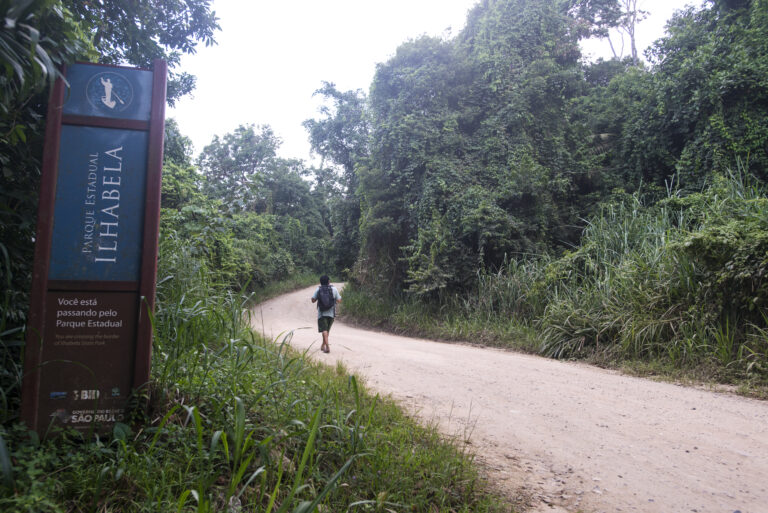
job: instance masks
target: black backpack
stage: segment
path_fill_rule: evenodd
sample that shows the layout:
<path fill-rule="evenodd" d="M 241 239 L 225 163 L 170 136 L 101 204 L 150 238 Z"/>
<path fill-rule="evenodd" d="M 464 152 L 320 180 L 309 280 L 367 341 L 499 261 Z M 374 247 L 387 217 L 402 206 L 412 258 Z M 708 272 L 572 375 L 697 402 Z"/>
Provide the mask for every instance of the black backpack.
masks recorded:
<path fill-rule="evenodd" d="M 319 287 L 317 295 L 318 304 L 321 311 L 326 311 L 331 309 L 335 304 L 335 300 L 332 288 L 324 285 Z"/>

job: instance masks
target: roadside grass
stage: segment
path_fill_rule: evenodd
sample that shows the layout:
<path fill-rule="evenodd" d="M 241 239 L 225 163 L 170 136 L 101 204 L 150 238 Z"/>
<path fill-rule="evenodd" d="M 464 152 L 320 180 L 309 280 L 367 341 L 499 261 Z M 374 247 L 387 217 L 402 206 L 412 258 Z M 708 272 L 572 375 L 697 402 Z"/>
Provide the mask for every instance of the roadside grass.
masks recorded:
<path fill-rule="evenodd" d="M 445 303 L 441 306 L 423 302 L 405 294 L 395 297 L 385 295 L 361 287 L 350 281 L 344 289 L 344 309 L 340 317 L 347 323 L 382 330 L 393 333 L 445 341 L 456 341 L 479 345 L 513 349 L 526 352 L 536 353 L 538 349 L 535 330 L 516 319 L 494 314 L 489 315 L 478 309 L 471 311 L 458 307 L 458 301 Z"/>
<path fill-rule="evenodd" d="M 0 425 L 12 421 L 20 406 L 21 386 L 23 370 L 21 363 L 24 343 L 24 330 L 18 325 L 23 323 L 25 312 L 14 311 L 12 305 L 22 303 L 17 296 L 22 295 L 14 289 L 12 260 L 5 246 L 0 242 L 0 282 L 2 289 L 0 296 Z"/>
<path fill-rule="evenodd" d="M 294 513 L 362 511 L 401 512 L 509 512 L 511 507 L 488 491 L 464 445 L 442 438 L 433 427 L 424 427 L 405 415 L 393 401 L 370 394 L 359 380 L 340 365 L 333 368 L 320 365 L 290 348 L 290 332 L 271 342 L 250 331 L 246 308 L 250 300 L 215 284 L 203 263 L 177 250 L 173 255 L 162 254 L 158 303 L 154 319 L 155 339 L 151 387 L 142 394 L 149 402 L 149 410 L 137 408 L 128 422 L 116 425 L 110 434 L 88 439 L 73 431 L 64 431 L 39 439 L 17 423 L 0 427 L 0 510 L 26 512 L 153 512 L 161 511 Z"/>
<path fill-rule="evenodd" d="M 762 397 L 768 395 L 768 231 L 768 194 L 740 165 L 732 173 L 717 177 L 702 192 L 683 195 L 671 187 L 663 200 L 619 193 L 588 221 L 579 246 L 559 257 L 505 262 L 499 269 L 480 269 L 471 289 L 458 294 L 426 297 L 404 294 L 395 297 L 350 283 L 345 290 L 345 315 L 355 321 L 397 333 L 505 347 L 562 359 L 578 359 L 640 375 L 661 377 L 668 380 L 731 385 L 740 393 Z"/>
<path fill-rule="evenodd" d="M 251 299 L 251 304 L 257 304 L 280 295 L 286 293 L 310 286 L 319 282 L 319 274 L 310 272 L 303 272 L 298 274 L 292 275 L 280 281 L 269 283 L 262 287 L 257 288 L 253 292 Z"/>
<path fill-rule="evenodd" d="M 768 399 L 768 384 L 763 378 L 753 375 L 745 375 L 741 372 L 729 372 L 713 361 L 702 361 L 696 364 L 681 366 L 668 361 L 656 360 L 634 360 L 606 361 L 602 359 L 593 357 L 585 361 L 601 367 L 618 370 L 628 375 L 688 386 L 701 387 L 718 392 L 732 393 L 743 396 L 764 400 Z"/>
<path fill-rule="evenodd" d="M 347 323 L 397 334 L 425 338 L 438 341 L 466 343 L 479 346 L 489 346 L 532 354 L 542 354 L 542 337 L 540 327 L 523 319 L 507 318 L 495 315 L 490 316 L 479 313 L 472 315 L 454 306 L 438 308 L 421 303 L 406 295 L 400 299 L 386 298 L 348 282 L 344 292 L 344 310 L 341 318 Z M 659 357 L 651 358 L 628 357 L 607 344 L 578 356 L 570 356 L 563 359 L 580 360 L 596 366 L 620 371 L 629 375 L 694 386 L 703 386 L 719 391 L 724 391 L 761 399 L 768 399 L 768 379 L 755 372 L 745 373 L 743 364 L 725 366 L 715 358 L 691 358 L 687 361 Z"/>

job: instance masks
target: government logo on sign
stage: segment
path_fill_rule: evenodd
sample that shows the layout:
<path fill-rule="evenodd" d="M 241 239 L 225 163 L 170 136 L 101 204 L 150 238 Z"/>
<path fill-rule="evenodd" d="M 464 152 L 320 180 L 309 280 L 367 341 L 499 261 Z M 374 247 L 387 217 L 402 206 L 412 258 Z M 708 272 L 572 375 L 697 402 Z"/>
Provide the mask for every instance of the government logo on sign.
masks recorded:
<path fill-rule="evenodd" d="M 108 112 L 120 112 L 126 109 L 131 103 L 133 99 L 133 89 L 130 83 L 124 77 L 117 73 L 112 72 L 97 73 L 88 81 L 86 95 L 90 104 L 96 108 Z"/>

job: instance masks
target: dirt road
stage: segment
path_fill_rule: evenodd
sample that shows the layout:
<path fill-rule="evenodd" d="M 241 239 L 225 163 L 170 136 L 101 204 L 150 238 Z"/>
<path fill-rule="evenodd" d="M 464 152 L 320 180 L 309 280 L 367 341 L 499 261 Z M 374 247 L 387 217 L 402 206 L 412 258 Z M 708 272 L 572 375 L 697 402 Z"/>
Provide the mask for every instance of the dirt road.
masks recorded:
<path fill-rule="evenodd" d="M 580 364 L 568 363 L 504 351 L 401 337 L 334 324 L 330 337 L 331 354 L 319 353 L 320 337 L 316 330 L 316 309 L 309 301 L 313 288 L 276 298 L 255 308 L 252 323 L 257 330 L 273 335 L 296 329 L 291 344 L 332 365 L 338 360 L 366 379 L 372 389 L 390 395 L 425 419 L 437 421 L 444 433 L 468 438 L 494 482 L 513 497 L 527 497 L 534 512 L 768 513 L 768 402 L 634 378 Z"/>

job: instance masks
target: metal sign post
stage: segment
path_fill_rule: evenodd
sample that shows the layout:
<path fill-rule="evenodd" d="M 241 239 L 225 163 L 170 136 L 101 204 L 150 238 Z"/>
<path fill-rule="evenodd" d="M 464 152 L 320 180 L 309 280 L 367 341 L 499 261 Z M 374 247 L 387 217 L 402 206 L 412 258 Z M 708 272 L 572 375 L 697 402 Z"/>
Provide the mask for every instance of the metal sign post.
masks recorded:
<path fill-rule="evenodd" d="M 42 434 L 54 426 L 68 426 L 80 431 L 105 430 L 124 419 L 131 392 L 144 387 L 149 380 L 152 336 L 151 315 L 155 296 L 167 66 L 164 61 L 157 60 L 152 70 L 78 63 L 65 70 L 68 88 L 61 79 L 57 80 L 49 103 L 36 236 L 35 258 L 25 357 L 25 371 L 22 393 L 22 418 L 30 428 Z"/>

